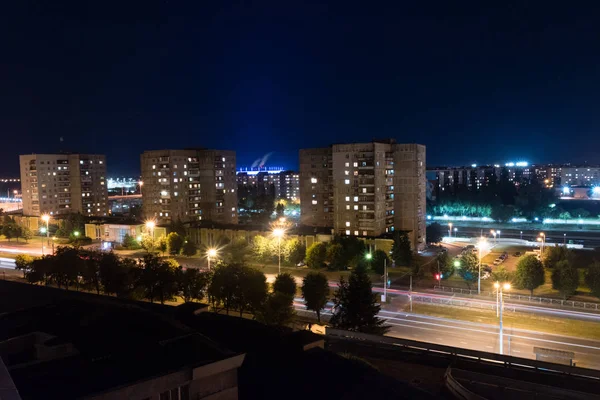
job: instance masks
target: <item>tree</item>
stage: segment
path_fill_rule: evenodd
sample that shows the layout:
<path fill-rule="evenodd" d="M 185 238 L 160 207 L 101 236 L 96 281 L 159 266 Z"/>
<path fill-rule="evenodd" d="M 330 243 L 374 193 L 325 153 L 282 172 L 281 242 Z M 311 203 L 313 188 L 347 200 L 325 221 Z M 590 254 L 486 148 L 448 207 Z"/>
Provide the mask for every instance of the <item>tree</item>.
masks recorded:
<path fill-rule="evenodd" d="M 84 261 L 80 256 L 80 252 L 77 248 L 69 247 L 58 247 L 54 256 L 51 256 L 51 278 L 57 285 L 60 288 L 64 286 L 67 291 L 70 285 L 79 283 L 78 278 L 83 272 L 84 268 Z"/>
<path fill-rule="evenodd" d="M 600 261 L 594 261 L 588 268 L 585 274 L 585 282 L 590 289 L 591 293 L 595 296 L 600 298 Z"/>
<path fill-rule="evenodd" d="M 340 270 L 345 269 L 346 266 L 344 260 L 343 248 L 341 244 L 330 242 L 327 246 L 326 258 L 328 262 L 328 270 Z"/>
<path fill-rule="evenodd" d="M 140 269 L 135 261 L 131 259 L 121 259 L 112 252 L 103 253 L 99 261 L 99 279 L 105 293 L 110 294 L 114 294 L 118 297 L 124 297 L 133 290 L 134 283 L 139 275 Z"/>
<path fill-rule="evenodd" d="M 256 314 L 263 304 L 267 296 L 268 288 L 265 275 L 262 272 L 248 266 L 242 265 L 237 276 L 238 280 L 237 291 L 234 296 L 234 303 L 239 312 L 241 317 L 244 311 L 248 310 L 252 313 Z"/>
<path fill-rule="evenodd" d="M 167 237 L 168 248 L 171 255 L 178 255 L 181 251 L 182 247 L 184 243 L 184 239 L 179 234 L 175 232 L 171 232 Z"/>
<path fill-rule="evenodd" d="M 5 223 L 2 227 L 2 235 L 4 235 L 9 242 L 14 236 L 15 238 L 15 230 L 16 224 L 15 224 L 11 222 L 7 223 L 5 219 Z"/>
<path fill-rule="evenodd" d="M 379 249 L 372 253 L 370 265 L 371 269 L 378 274 L 383 275 L 384 273 L 386 263 L 389 268 L 391 263 L 385 251 Z"/>
<path fill-rule="evenodd" d="M 377 316 L 380 310 L 376 295 L 372 291 L 372 284 L 365 268 L 360 267 L 353 270 L 348 281 L 341 277 L 334 298 L 334 313 L 330 321 L 333 326 L 338 328 L 367 333 L 383 334 L 390 328 L 384 324 L 384 320 Z"/>
<path fill-rule="evenodd" d="M 27 227 L 21 227 L 19 233 L 21 238 L 22 237 L 26 242 L 31 239 L 32 239 L 33 235 L 31 230 Z"/>
<path fill-rule="evenodd" d="M 393 237 L 392 253 L 391 256 L 394 261 L 396 265 L 405 266 L 410 266 L 412 263 L 412 258 L 413 254 L 412 252 L 410 240 L 407 233 L 399 231 L 395 231 Z"/>
<path fill-rule="evenodd" d="M 546 246 L 544 252 L 543 264 L 545 268 L 549 269 L 553 269 L 558 262 L 565 260 L 573 261 L 573 255 L 572 251 L 567 248 L 563 246 Z"/>
<path fill-rule="evenodd" d="M 426 239 L 427 243 L 438 243 L 442 241 L 443 235 L 443 231 L 442 227 L 439 223 L 435 222 L 433 223 L 432 223 L 426 227 Z"/>
<path fill-rule="evenodd" d="M 473 254 L 468 252 L 460 259 L 460 266 L 458 270 L 458 274 L 464 279 L 469 289 L 471 288 L 471 284 L 478 281 L 479 275 L 479 263 L 478 258 Z"/>
<path fill-rule="evenodd" d="M 127 249 L 135 249 L 139 247 L 139 245 L 134 237 L 128 234 L 124 234 L 122 242 L 122 246 Z"/>
<path fill-rule="evenodd" d="M 291 274 L 287 273 L 281 273 L 276 276 L 273 286 L 273 291 L 283 293 L 288 295 L 293 298 L 296 294 L 296 283 L 294 278 Z"/>
<path fill-rule="evenodd" d="M 455 270 L 454 261 L 447 252 L 442 252 L 437 256 L 436 261 L 438 268 L 439 266 L 439 271 L 442 276 L 441 277 L 442 280 L 445 280 L 449 278 L 454 274 Z M 460 263 L 460 261 L 457 262 Z"/>
<path fill-rule="evenodd" d="M 177 281 L 179 290 L 185 302 L 189 302 L 193 300 L 201 301 L 204 298 L 210 278 L 210 272 L 201 272 L 199 269 L 191 268 L 184 269 L 180 266 L 177 271 Z"/>
<path fill-rule="evenodd" d="M 493 271 L 491 275 L 491 279 L 496 282 L 510 282 L 512 279 L 512 274 L 508 271 L 507 271 L 505 267 L 501 265 L 494 271 Z"/>
<path fill-rule="evenodd" d="M 191 257 L 197 254 L 197 247 L 196 245 L 191 239 L 187 238 L 184 243 L 183 246 L 182 250 L 182 254 L 187 257 Z"/>
<path fill-rule="evenodd" d="M 531 297 L 533 295 L 533 290 L 545 283 L 545 271 L 542 262 L 534 255 L 527 255 L 519 260 L 515 275 L 515 283 L 517 287 L 530 290 Z"/>
<path fill-rule="evenodd" d="M 320 323 L 321 310 L 323 310 L 327 303 L 329 294 L 329 286 L 327 277 L 323 273 L 319 272 L 311 271 L 303 278 L 303 283 L 301 288 L 303 297 L 305 301 L 306 308 L 315 312 L 317 315 L 318 322 Z"/>
<path fill-rule="evenodd" d="M 161 304 L 164 304 L 164 301 L 172 299 L 177 291 L 177 284 L 175 276 L 175 268 L 169 262 L 161 260 L 160 258 L 152 254 L 145 254 L 140 263 L 142 267 L 142 269 L 139 281 L 140 285 L 144 292 L 144 297 L 148 299 L 152 303 L 156 298 L 160 300 Z"/>
<path fill-rule="evenodd" d="M 491 218 L 496 221 L 502 223 L 510 221 L 516 214 L 515 206 L 510 205 L 504 205 L 500 204 L 492 207 L 491 214 Z"/>
<path fill-rule="evenodd" d="M 306 256 L 306 262 L 309 267 L 314 269 L 318 269 L 323 267 L 325 263 L 326 259 L 327 251 L 327 247 L 325 243 L 315 242 L 307 249 Z"/>
<path fill-rule="evenodd" d="M 559 213 L 559 218 L 565 220 L 565 221 L 572 218 L 570 212 L 566 211 Z"/>
<path fill-rule="evenodd" d="M 256 314 L 257 320 L 267 325 L 277 327 L 283 327 L 292 320 L 294 316 L 293 299 L 284 293 L 277 292 L 269 294 L 264 304 Z"/>
<path fill-rule="evenodd" d="M 295 266 L 304 261 L 306 254 L 306 249 L 305 245 L 300 242 L 297 238 L 294 238 L 286 241 L 286 245 L 288 257 L 290 264 Z"/>
<path fill-rule="evenodd" d="M 247 260 L 250 253 L 250 249 L 246 240 L 242 239 L 234 239 L 225 247 L 224 252 L 224 261 L 227 263 L 243 263 Z"/>
<path fill-rule="evenodd" d="M 182 237 L 186 237 L 187 235 L 185 224 L 180 220 L 182 219 L 178 219 L 176 220 L 171 222 L 169 227 L 169 231 L 177 233 L 178 235 Z"/>
<path fill-rule="evenodd" d="M 100 294 L 100 262 L 102 258 L 102 253 L 95 251 L 81 251 L 80 256 L 83 260 L 83 268 L 81 274 L 84 284 L 89 288 L 95 289 L 97 294 Z"/>
<path fill-rule="evenodd" d="M 260 235 L 258 235 L 253 238 L 252 246 L 252 250 L 255 260 L 261 262 L 272 262 L 277 261 L 278 254 L 277 241 Z"/>
<path fill-rule="evenodd" d="M 141 238 L 140 245 L 142 248 L 148 252 L 156 247 L 156 242 L 151 235 L 144 233 Z"/>
<path fill-rule="evenodd" d="M 579 274 L 577 270 L 569 260 L 561 260 L 553 268 L 551 277 L 552 281 L 552 288 L 559 291 L 565 300 L 566 299 L 576 293 L 577 288 L 579 285 Z"/>
<path fill-rule="evenodd" d="M 35 259 L 31 256 L 26 254 L 18 254 L 15 258 L 15 265 L 16 265 L 15 269 L 23 271 L 23 276 L 26 277 L 26 276 L 30 271 L 32 267 L 32 265 Z"/>
<path fill-rule="evenodd" d="M 278 218 L 283 217 L 284 215 L 285 207 L 283 203 L 279 202 L 278 202 L 275 208 L 275 211 Z"/>
<path fill-rule="evenodd" d="M 239 270 L 241 270 L 241 264 L 221 264 L 216 267 L 210 284 L 208 290 L 208 294 L 213 304 L 213 309 L 217 311 L 216 304 L 222 304 L 228 315 L 230 309 L 235 306 L 235 297 L 239 290 Z"/>
<path fill-rule="evenodd" d="M 155 244 L 158 251 L 164 255 L 167 251 L 168 247 L 167 239 L 165 236 L 161 236 L 161 237 L 157 239 Z"/>

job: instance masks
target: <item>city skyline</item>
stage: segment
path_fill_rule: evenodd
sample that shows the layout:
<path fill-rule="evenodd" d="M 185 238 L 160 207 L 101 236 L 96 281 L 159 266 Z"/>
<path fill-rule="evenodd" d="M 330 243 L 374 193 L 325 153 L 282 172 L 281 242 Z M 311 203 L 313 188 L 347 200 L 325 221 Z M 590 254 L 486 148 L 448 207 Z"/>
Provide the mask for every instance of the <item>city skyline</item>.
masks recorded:
<path fill-rule="evenodd" d="M 10 4 L 4 14 L 12 16 L 1 27 L 4 36 L 13 38 L 6 47 L 0 70 L 5 77 L 0 118 L 0 131 L 12 141 L 0 150 L 2 174 L 17 174 L 17 154 L 71 152 L 104 154 L 115 175 L 139 173 L 138 155 L 147 150 L 198 147 L 235 150 L 239 155 L 238 165 L 251 165 L 256 158 L 273 151 L 270 163 L 290 169 L 298 169 L 298 149 L 340 143 L 359 143 L 381 138 L 393 138 L 402 143 L 426 144 L 431 165 L 467 165 L 481 160 L 519 158 L 543 163 L 564 161 L 599 163 L 594 148 L 599 144 L 595 94 L 599 91 L 598 54 L 588 50 L 594 48 L 598 5 L 576 10 L 528 5 L 451 5 L 439 1 L 435 7 L 394 5 L 383 9 L 364 8 L 359 2 L 346 2 L 341 9 L 332 6 L 268 2 L 262 5 L 145 3 L 143 7 L 108 3 L 95 7 L 75 2 L 37 6 L 21 2 Z"/>

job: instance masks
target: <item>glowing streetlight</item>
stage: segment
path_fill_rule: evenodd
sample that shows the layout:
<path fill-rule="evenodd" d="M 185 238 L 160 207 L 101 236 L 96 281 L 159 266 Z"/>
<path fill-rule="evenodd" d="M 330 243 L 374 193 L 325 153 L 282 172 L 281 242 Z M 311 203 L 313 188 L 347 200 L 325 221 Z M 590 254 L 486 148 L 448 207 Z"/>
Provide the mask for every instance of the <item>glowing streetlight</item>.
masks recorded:
<path fill-rule="evenodd" d="M 155 221 L 153 220 L 149 220 L 145 222 L 146 229 L 147 228 L 152 233 L 150 233 L 152 240 L 151 248 L 153 251 L 154 241 L 154 229 L 156 225 Z"/>
<path fill-rule="evenodd" d="M 210 271 L 211 265 L 210 267 L 211 259 L 211 258 L 215 258 L 217 255 L 217 250 L 214 248 L 209 248 L 207 251 L 208 268 Z"/>
<path fill-rule="evenodd" d="M 449 228 L 448 233 L 449 231 L 449 237 L 451 237 L 452 228 L 453 224 L 451 223 L 448 224 Z"/>
<path fill-rule="evenodd" d="M 286 231 L 282 228 L 275 228 L 272 233 L 274 237 L 278 238 L 278 261 L 279 275 L 281 272 L 281 239 L 284 235 Z"/>
<path fill-rule="evenodd" d="M 499 346 L 500 354 L 503 354 L 503 291 L 508 291 L 511 287 L 510 283 L 501 284 L 497 281 L 494 285 L 497 292 L 497 315 L 499 315 Z"/>
<path fill-rule="evenodd" d="M 49 224 L 50 216 L 47 214 L 43 214 L 41 217 L 42 221 L 44 221 L 46 225 L 46 233 L 48 245 L 49 245 Z"/>
<path fill-rule="evenodd" d="M 372 259 L 372 255 L 370 252 L 366 254 L 365 257 L 366 259 L 370 261 Z"/>
<path fill-rule="evenodd" d="M 481 237 L 478 242 L 477 246 L 478 250 L 478 294 L 480 294 L 481 284 L 481 261 L 482 257 L 481 253 L 483 248 L 487 247 L 487 242 L 485 238 Z"/>
<path fill-rule="evenodd" d="M 546 243 L 546 234 L 543 232 L 541 232 L 540 235 L 541 236 L 537 238 L 537 241 L 542 243 L 542 246 L 540 252 L 540 257 L 541 259 L 544 255 L 544 246 Z"/>
<path fill-rule="evenodd" d="M 79 237 L 80 233 L 79 231 L 74 231 L 73 233 L 76 238 Z"/>
<path fill-rule="evenodd" d="M 500 239 L 501 232 L 502 231 L 498 230 L 496 232 L 498 236 L 498 239 Z"/>

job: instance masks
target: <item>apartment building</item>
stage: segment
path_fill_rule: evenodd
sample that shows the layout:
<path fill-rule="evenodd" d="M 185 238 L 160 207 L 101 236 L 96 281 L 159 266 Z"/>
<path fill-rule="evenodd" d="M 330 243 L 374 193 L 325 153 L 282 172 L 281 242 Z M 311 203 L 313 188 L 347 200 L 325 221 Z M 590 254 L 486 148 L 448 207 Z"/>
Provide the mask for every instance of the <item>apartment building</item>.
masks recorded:
<path fill-rule="evenodd" d="M 426 155 L 425 146 L 413 144 L 399 144 L 391 140 L 352 144 L 337 144 L 327 148 L 300 150 L 300 171 L 301 223 L 310 226 L 332 227 L 336 234 L 374 237 L 397 230 L 408 231 L 411 242 L 417 248 L 422 248 L 425 244 L 425 213 L 426 191 L 425 162 Z"/>
<path fill-rule="evenodd" d="M 141 156 L 143 211 L 144 217 L 155 219 L 157 223 L 164 224 L 178 219 L 185 222 L 204 220 L 237 224 L 238 217 L 237 208 L 236 177 L 236 155 L 234 151 L 201 149 L 186 149 L 184 150 L 168 150 L 146 151 Z"/>
<path fill-rule="evenodd" d="M 275 198 L 281 198 L 292 201 L 299 200 L 300 185 L 299 172 L 291 171 L 280 169 L 259 169 L 251 170 L 245 169 L 237 172 L 236 178 L 238 186 L 249 187 L 256 188 L 258 193 L 266 193 L 272 189 Z"/>
<path fill-rule="evenodd" d="M 106 180 L 106 160 L 104 155 L 80 154 L 34 154 L 20 156 L 20 163 L 23 205 L 23 215 L 28 216 L 40 216 L 44 214 L 58 216 L 70 213 L 80 213 L 86 216 L 106 216 L 108 212 L 108 200 Z"/>
<path fill-rule="evenodd" d="M 600 185 L 600 167 L 596 166 L 576 166 L 568 165 L 562 167 L 560 171 L 561 178 L 559 183 L 565 186 L 596 186 Z"/>

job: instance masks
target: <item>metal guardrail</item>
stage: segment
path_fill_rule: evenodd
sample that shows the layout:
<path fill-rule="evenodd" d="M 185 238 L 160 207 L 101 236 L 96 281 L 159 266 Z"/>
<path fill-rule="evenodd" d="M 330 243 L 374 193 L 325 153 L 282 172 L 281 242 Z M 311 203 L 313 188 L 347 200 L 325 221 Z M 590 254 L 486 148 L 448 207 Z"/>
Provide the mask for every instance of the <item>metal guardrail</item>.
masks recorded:
<path fill-rule="evenodd" d="M 539 297 L 507 293 L 503 293 L 504 300 L 513 300 L 522 301 L 535 304 L 552 305 L 557 305 L 579 309 L 600 311 L 600 303 L 584 302 L 580 301 L 556 299 L 555 298 Z M 477 290 L 473 290 L 435 285 L 434 290 L 453 293 L 472 295 L 478 295 Z M 480 294 L 483 296 L 492 297 L 496 296 L 495 292 L 484 291 Z"/>
<path fill-rule="evenodd" d="M 453 297 L 449 298 L 441 298 L 437 297 L 423 296 L 412 294 L 412 301 L 417 303 L 428 304 L 442 305 L 451 306 L 464 307 L 488 310 L 496 310 L 496 304 L 492 303 L 484 303 L 471 300 L 465 300 L 458 298 Z M 510 304 L 504 303 L 504 311 L 515 311 L 514 307 L 511 308 Z"/>
<path fill-rule="evenodd" d="M 419 351 L 455 359 L 457 357 L 471 360 L 475 359 L 486 362 L 495 363 L 503 363 L 506 367 L 523 368 L 534 370 L 542 370 L 546 372 L 553 372 L 561 374 L 577 376 L 600 380 L 600 370 L 590 369 L 560 364 L 556 364 L 542 361 L 532 360 L 511 356 L 454 347 L 387 336 L 382 336 L 351 331 L 337 329 L 326 327 L 326 338 L 365 343 L 372 343 L 374 347 L 379 347 L 376 345 L 387 345 L 391 348 L 395 348 L 399 349 L 404 348 L 413 351 Z"/>

